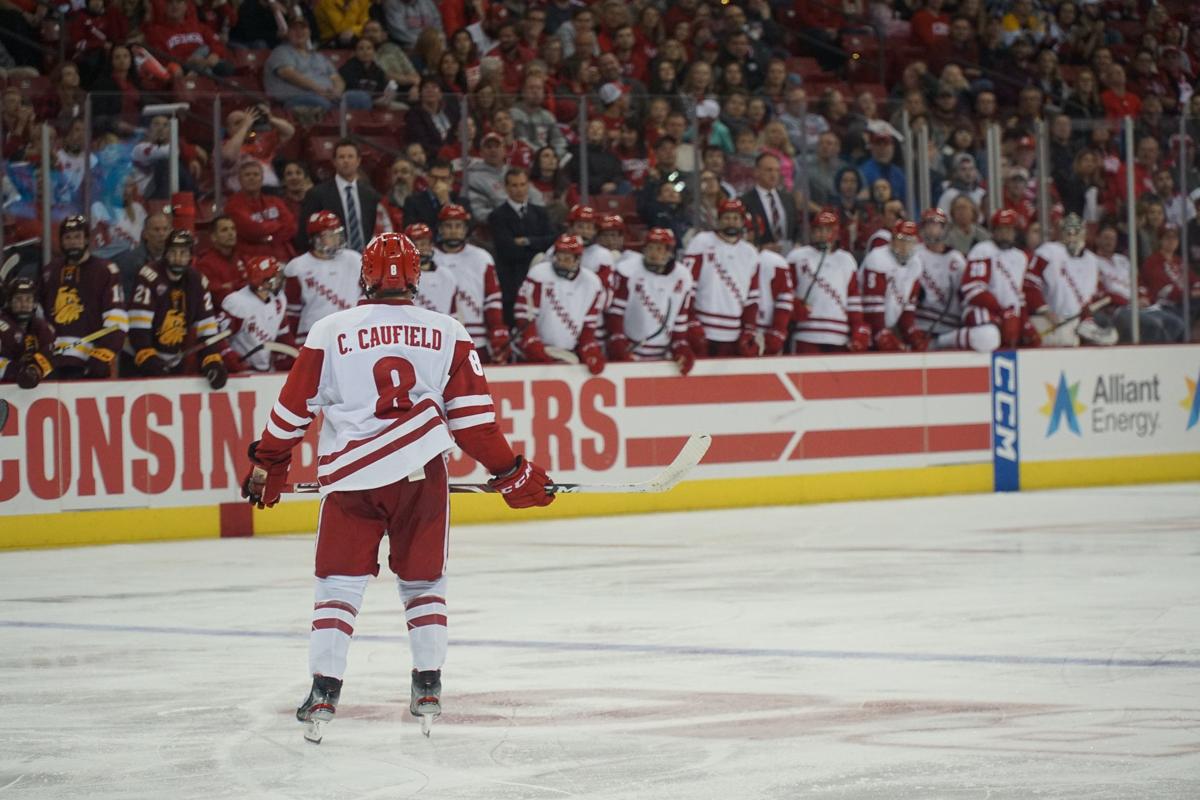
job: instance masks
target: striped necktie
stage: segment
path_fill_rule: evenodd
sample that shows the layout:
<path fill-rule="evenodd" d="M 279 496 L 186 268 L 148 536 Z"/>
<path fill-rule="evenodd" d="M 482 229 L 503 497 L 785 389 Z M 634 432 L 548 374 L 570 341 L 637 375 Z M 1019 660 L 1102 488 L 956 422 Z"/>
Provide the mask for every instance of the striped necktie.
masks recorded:
<path fill-rule="evenodd" d="M 363 250 L 362 232 L 356 200 L 354 196 L 354 184 L 348 184 L 345 189 L 345 199 L 348 234 L 348 241 L 351 249 L 359 252 Z"/>

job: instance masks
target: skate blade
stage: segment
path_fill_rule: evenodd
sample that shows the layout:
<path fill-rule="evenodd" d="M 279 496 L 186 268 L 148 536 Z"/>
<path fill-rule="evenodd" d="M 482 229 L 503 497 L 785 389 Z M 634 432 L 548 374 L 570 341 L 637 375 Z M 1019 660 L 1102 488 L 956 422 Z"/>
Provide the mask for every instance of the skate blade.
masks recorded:
<path fill-rule="evenodd" d="M 323 726 L 327 724 L 327 720 L 317 719 L 311 719 L 304 723 L 305 726 L 304 735 L 305 740 L 313 744 L 320 744 L 323 737 Z"/>
<path fill-rule="evenodd" d="M 427 738 L 431 737 L 431 733 L 434 719 L 434 715 L 423 715 L 420 717 L 421 729 L 422 734 Z"/>

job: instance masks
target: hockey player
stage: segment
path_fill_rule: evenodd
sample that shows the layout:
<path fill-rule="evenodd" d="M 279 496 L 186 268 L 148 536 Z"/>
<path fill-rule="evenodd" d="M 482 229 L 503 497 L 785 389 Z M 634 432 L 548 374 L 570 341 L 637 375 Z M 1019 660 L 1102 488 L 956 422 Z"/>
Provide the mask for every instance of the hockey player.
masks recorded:
<path fill-rule="evenodd" d="M 247 285 L 225 297 L 220 305 L 234 332 L 224 355 L 229 372 L 251 370 L 262 372 L 270 371 L 274 362 L 282 361 L 264 346 L 272 341 L 294 346 L 294 338 L 287 324 L 287 302 L 283 291 L 283 268 L 275 258 L 268 256 L 251 258 L 246 267 Z"/>
<path fill-rule="evenodd" d="M 696 358 L 686 338 L 688 322 L 691 315 L 693 280 L 687 269 L 675 259 L 676 242 L 673 232 L 665 228 L 653 228 L 648 233 L 643 253 L 633 253 L 619 263 L 614 274 L 613 299 L 605 315 L 605 323 L 609 334 L 607 343 L 609 358 L 613 361 L 652 360 L 661 359 L 668 354 L 678 365 L 682 374 L 689 374 Z"/>
<path fill-rule="evenodd" d="M 739 199 L 723 199 L 718 204 L 718 227 L 716 231 L 703 231 L 694 236 L 686 250 L 684 259 L 695 280 L 695 308 L 694 321 L 689 330 L 689 341 L 698 356 L 733 356 L 752 357 L 760 355 L 756 336 L 759 293 L 759 262 L 757 248 L 743 238 L 747 217 L 744 204 Z"/>
<path fill-rule="evenodd" d="M 1101 326 L 1092 318 L 1089 306 L 1101 292 L 1098 260 L 1086 247 L 1086 237 L 1083 220 L 1076 214 L 1070 214 L 1063 221 L 1061 227 L 1062 242 L 1048 241 L 1039 246 L 1025 274 L 1024 287 L 1025 302 L 1032 324 L 1038 329 L 1043 345 L 1075 347 L 1079 345 L 1081 339 L 1091 344 L 1113 345 L 1119 337 L 1115 328 Z"/>
<path fill-rule="evenodd" d="M 601 215 L 597 237 L 599 244 L 608 249 L 612 255 L 612 267 L 614 271 L 621 262 L 639 254 L 635 251 L 626 249 L 626 229 L 624 220 L 620 215 L 614 214 Z"/>
<path fill-rule="evenodd" d="M 757 310 L 757 327 L 763 343 L 763 355 L 778 355 L 783 352 L 789 338 L 789 328 L 794 312 L 794 285 L 791 270 L 786 259 L 772 250 L 764 248 L 759 251 L 759 278 L 760 292 Z"/>
<path fill-rule="evenodd" d="M 1012 348 L 1018 345 L 1034 347 L 1041 343 L 1039 335 L 1025 314 L 1023 284 L 1028 262 L 1025 252 L 1015 246 L 1019 216 L 1013 209 L 1000 209 L 993 213 L 990 220 L 993 239 L 976 244 L 967 255 L 967 278 L 964 284 L 964 296 L 969 302 L 980 288 L 986 274 L 986 289 L 996 302 L 996 307 L 990 311 L 998 317 L 1003 347 Z"/>
<path fill-rule="evenodd" d="M 794 299 L 792 352 L 808 354 L 849 350 L 855 352 L 865 351 L 870 346 L 870 330 L 863 322 L 861 297 L 857 275 L 858 266 L 852 254 L 839 247 L 838 218 L 834 212 L 822 211 L 815 216 L 811 230 L 812 245 L 795 247 L 786 257 L 793 275 Z"/>
<path fill-rule="evenodd" d="M 46 266 L 42 273 L 40 302 L 54 328 L 57 353 L 51 360 L 57 378 L 111 378 L 117 353 L 121 352 L 129 326 L 119 270 L 114 264 L 90 255 L 88 248 L 88 223 L 85 217 L 76 214 L 60 222 L 59 240 L 63 255 Z M 103 334 L 86 342 L 82 340 L 95 334 Z"/>
<path fill-rule="evenodd" d="M 504 324 L 500 285 L 492 255 L 482 248 L 467 243 L 468 228 L 470 216 L 464 206 L 447 203 L 438 213 L 438 230 L 440 247 L 434 251 L 433 259 L 438 268 L 446 268 L 456 281 L 457 289 L 455 300 L 456 315 L 466 328 L 481 353 L 486 352 L 491 363 L 505 363 L 511 354 L 508 327 Z"/>
<path fill-rule="evenodd" d="M 33 389 L 53 371 L 51 360 L 54 341 L 53 331 L 45 319 L 35 313 L 37 309 L 37 294 L 35 282 L 31 278 L 19 277 L 9 281 L 5 306 L 0 312 L 0 383 L 16 383 L 21 389 Z"/>
<path fill-rule="evenodd" d="M 545 348 L 552 347 L 575 352 L 592 374 L 599 374 L 605 366 L 603 349 L 596 339 L 596 327 L 599 323 L 604 289 L 595 273 L 582 269 L 583 246 L 578 237 L 564 233 L 555 242 L 553 262 L 539 262 L 531 267 L 518 294 L 515 310 L 519 342 L 517 346 L 525 362 L 550 362 L 554 360 Z"/>
<path fill-rule="evenodd" d="M 581 242 L 583 249 L 581 264 L 583 270 L 591 272 L 599 277 L 604 290 L 604 294 L 600 308 L 601 313 L 607 308 L 612 296 L 612 276 L 616 258 L 614 252 L 599 241 L 597 234 L 601 217 L 592 207 L 578 204 L 570 209 L 567 216 L 567 233 L 574 236 Z M 552 261 L 558 243 L 536 259 L 534 263 Z M 596 332 L 597 338 L 602 344 L 607 332 L 601 324 Z"/>
<path fill-rule="evenodd" d="M 919 242 L 919 233 L 916 223 L 902 219 L 893 226 L 891 242 L 868 252 L 862 264 L 864 277 L 863 300 L 864 319 L 871 329 L 874 347 L 881 352 L 893 352 L 905 349 L 922 352 L 928 348 L 929 335 L 916 324 L 916 308 L 923 265 L 914 255 Z"/>
<path fill-rule="evenodd" d="M 189 331 L 194 333 L 198 344 L 218 333 L 218 326 L 206 279 L 192 265 L 194 238 L 188 230 L 173 230 L 168 236 L 163 257 L 158 263 L 144 265 L 137 274 L 133 296 L 129 306 L 129 336 L 124 350 L 131 358 L 138 374 L 149 377 L 179 374 L 184 367 L 183 352 Z M 227 381 L 227 370 L 215 344 L 201 349 L 200 370 L 213 389 L 221 389 Z"/>
<path fill-rule="evenodd" d="M 422 276 L 417 248 L 401 233 L 385 233 L 373 238 L 362 254 L 361 280 L 366 297 L 357 307 L 329 315 L 314 324 L 272 410 L 261 438 L 250 447 L 251 467 L 243 482 L 242 495 L 259 508 L 275 506 L 285 488 L 293 450 L 319 411 L 324 413 L 316 463 L 322 498 L 315 552 L 315 598 L 309 649 L 310 693 L 296 711 L 310 741 L 321 741 L 321 727 L 334 717 L 342 688 L 350 642 L 369 578 L 379 572 L 378 551 L 382 536 L 389 535 L 389 567 L 394 574 L 405 610 L 413 664 L 409 710 L 426 724 L 441 713 L 441 672 L 447 649 L 446 604 L 446 563 L 449 502 L 445 453 L 457 445 L 495 476 L 489 483 L 513 509 L 550 504 L 546 471 L 514 454 L 496 422 L 496 412 L 473 340 L 457 320 L 416 306 L 411 300 Z"/>
<path fill-rule="evenodd" d="M 451 315 L 455 315 L 456 305 L 457 281 L 448 267 L 439 269 L 434 260 L 433 234 L 430 228 L 423 223 L 415 223 L 404 228 L 404 233 L 418 249 L 422 274 L 419 287 L 413 298 L 415 304 L 436 312 Z"/>
<path fill-rule="evenodd" d="M 316 321 L 336 311 L 352 308 L 362 296 L 358 281 L 360 255 L 345 248 L 345 237 L 342 223 L 334 213 L 329 211 L 318 211 L 310 216 L 306 224 L 306 230 L 310 244 L 310 251 L 289 261 L 284 268 L 288 304 L 289 326 L 294 331 L 297 345 L 302 345 L 307 334 Z"/>
<path fill-rule="evenodd" d="M 942 350 L 969 349 L 979 352 L 992 352 L 1000 346 L 1000 328 L 993 322 L 992 309 L 999 315 L 998 305 L 988 290 L 986 275 L 973 275 L 974 282 L 966 284 L 966 258 L 946 243 L 948 217 L 941 208 L 928 208 L 921 214 L 921 242 L 915 254 L 922 266 L 921 285 L 917 310 L 917 325 L 929 335 L 932 347 Z M 969 299 L 965 296 L 968 288 L 972 294 Z"/>

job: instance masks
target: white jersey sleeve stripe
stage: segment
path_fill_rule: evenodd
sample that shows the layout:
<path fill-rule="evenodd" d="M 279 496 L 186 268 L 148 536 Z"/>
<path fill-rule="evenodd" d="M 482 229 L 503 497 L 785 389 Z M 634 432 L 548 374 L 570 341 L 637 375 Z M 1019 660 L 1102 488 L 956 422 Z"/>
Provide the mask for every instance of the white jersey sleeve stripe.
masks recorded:
<path fill-rule="evenodd" d="M 446 410 L 450 411 L 458 408 L 470 406 L 492 406 L 492 399 L 490 395 L 470 395 L 468 396 L 462 396 L 450 399 L 446 404 Z"/>
<path fill-rule="evenodd" d="M 450 430 L 455 431 L 495 422 L 495 413 L 490 411 L 483 413 L 477 414 L 470 416 L 454 418 L 450 419 L 448 423 Z"/>
<path fill-rule="evenodd" d="M 272 413 L 278 415 L 281 420 L 294 426 L 305 426 L 311 421 L 311 417 L 307 418 L 301 417 L 293 413 L 277 400 L 272 409 Z"/>

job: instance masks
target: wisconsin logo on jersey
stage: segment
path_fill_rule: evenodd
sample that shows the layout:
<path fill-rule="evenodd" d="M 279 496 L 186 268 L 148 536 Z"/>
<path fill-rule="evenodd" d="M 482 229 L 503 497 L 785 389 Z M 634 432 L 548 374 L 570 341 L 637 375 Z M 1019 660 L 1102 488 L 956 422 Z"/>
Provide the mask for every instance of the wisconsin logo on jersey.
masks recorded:
<path fill-rule="evenodd" d="M 1040 413 L 1049 417 L 1049 424 L 1046 437 L 1054 435 L 1064 420 L 1071 432 L 1078 436 L 1082 436 L 1078 417 L 1087 407 L 1077 400 L 1080 383 L 1076 382 L 1068 386 L 1064 372 L 1060 372 L 1060 379 L 1057 385 L 1045 384 L 1048 402 L 1039 409 Z"/>
<path fill-rule="evenodd" d="M 1200 422 L 1200 390 L 1197 389 L 1200 384 L 1200 372 L 1198 372 L 1196 381 L 1185 377 L 1185 381 L 1188 387 L 1188 395 L 1180 402 L 1180 406 L 1189 412 L 1186 426 L 1186 430 L 1190 430 Z"/>
<path fill-rule="evenodd" d="M 56 295 L 52 314 L 56 324 L 65 325 L 75 322 L 82 316 L 83 306 L 77 290 L 73 287 L 64 285 L 59 287 Z"/>

